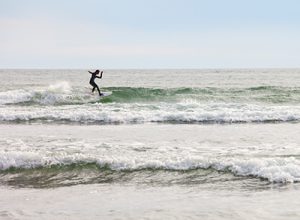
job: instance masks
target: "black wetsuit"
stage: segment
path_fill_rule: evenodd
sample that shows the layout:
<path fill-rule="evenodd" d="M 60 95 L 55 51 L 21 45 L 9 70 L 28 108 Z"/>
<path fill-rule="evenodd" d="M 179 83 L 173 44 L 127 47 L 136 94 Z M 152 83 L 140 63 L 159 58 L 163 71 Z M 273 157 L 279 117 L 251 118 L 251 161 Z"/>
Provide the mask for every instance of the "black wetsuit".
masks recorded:
<path fill-rule="evenodd" d="M 102 78 L 102 74 L 102 72 L 100 77 L 98 77 L 96 72 L 94 73 L 89 72 L 92 74 L 90 81 L 90 85 L 94 86 L 93 87 L 92 91 L 93 93 L 96 88 L 97 88 L 99 94 L 101 97 L 101 93 L 100 90 L 98 86 L 95 82 L 95 79 L 98 78 Z"/>

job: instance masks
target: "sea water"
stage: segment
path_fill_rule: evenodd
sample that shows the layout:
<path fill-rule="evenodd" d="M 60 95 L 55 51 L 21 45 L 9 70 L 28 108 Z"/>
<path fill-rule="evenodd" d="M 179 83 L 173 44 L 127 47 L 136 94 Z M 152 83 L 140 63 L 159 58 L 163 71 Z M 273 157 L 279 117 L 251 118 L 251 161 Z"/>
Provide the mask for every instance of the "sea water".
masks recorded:
<path fill-rule="evenodd" d="M 300 108 L 300 69 L 257 69 L 211 70 L 110 70 L 104 71 L 103 79 L 97 81 L 102 91 L 112 92 L 111 96 L 100 98 L 90 90 L 88 70 L 0 70 L 0 219 L 300 219 L 300 200 L 297 196 L 300 192 L 300 138 L 299 134 Z"/>

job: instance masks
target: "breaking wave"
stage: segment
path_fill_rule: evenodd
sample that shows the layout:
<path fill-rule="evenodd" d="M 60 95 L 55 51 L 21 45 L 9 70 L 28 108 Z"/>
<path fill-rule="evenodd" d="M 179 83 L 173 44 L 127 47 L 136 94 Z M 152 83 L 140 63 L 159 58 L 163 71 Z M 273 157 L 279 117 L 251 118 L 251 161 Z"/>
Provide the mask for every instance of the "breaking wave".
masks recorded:
<path fill-rule="evenodd" d="M 145 123 L 149 122 L 170 123 L 240 123 L 254 122 L 256 123 L 283 122 L 298 122 L 300 119 L 300 107 L 297 102 L 300 102 L 300 88 L 296 88 L 276 87 L 268 86 L 244 88 L 144 88 L 122 87 L 111 87 L 103 88 L 103 91 L 111 91 L 112 95 L 101 98 L 96 94 L 91 94 L 90 88 L 73 88 L 66 82 L 61 82 L 45 88 L 26 90 L 13 90 L 4 92 L 0 92 L 0 121 L 5 122 L 29 122 L 36 121 L 45 122 L 74 123 L 94 123 L 98 124 L 123 123 Z"/>
<path fill-rule="evenodd" d="M 279 87 L 267 86 L 244 88 L 216 88 L 212 87 L 202 88 L 146 88 L 124 87 L 106 87 L 101 90 L 112 92 L 112 95 L 99 99 L 98 94 L 92 95 L 91 92 L 91 88 L 80 87 L 78 88 L 73 88 L 66 82 L 61 82 L 56 84 L 51 85 L 47 88 L 25 90 L 27 89 L 12 90 L 4 92 L 0 92 L 0 105 L 8 104 L 47 105 L 83 104 L 92 102 L 111 103 L 134 103 L 165 102 L 172 103 L 181 102 L 185 100 L 192 100 L 202 102 L 217 102 L 268 103 L 274 104 L 287 103 L 292 103 L 296 104 L 300 102 L 300 88 L 296 87 Z"/>
<path fill-rule="evenodd" d="M 28 171 L 33 172 L 37 171 L 38 175 L 43 175 L 47 176 L 47 172 L 50 172 L 52 179 L 56 174 L 58 179 L 53 178 L 56 181 L 63 181 L 58 178 L 64 178 L 70 172 L 80 171 L 80 175 L 84 174 L 84 179 L 89 179 L 89 175 L 93 173 L 94 178 L 96 173 L 103 178 L 106 173 L 109 179 L 112 174 L 116 173 L 124 175 L 129 174 L 128 172 L 147 172 L 151 171 L 153 173 L 162 171 L 169 172 L 177 171 L 192 172 L 199 170 L 212 170 L 220 172 L 230 173 L 238 176 L 260 178 L 273 183 L 291 183 L 300 181 L 300 161 L 293 157 L 287 158 L 276 157 L 274 158 L 237 158 L 223 157 L 219 158 L 211 157 L 194 156 L 184 157 L 185 156 L 157 158 L 151 157 L 132 158 L 124 156 L 101 156 L 97 157 L 90 155 L 77 154 L 54 156 L 56 157 L 43 156 L 33 152 L 29 153 L 6 152 L 1 152 L 0 155 L 0 175 L 12 175 L 21 174 L 28 175 Z"/>

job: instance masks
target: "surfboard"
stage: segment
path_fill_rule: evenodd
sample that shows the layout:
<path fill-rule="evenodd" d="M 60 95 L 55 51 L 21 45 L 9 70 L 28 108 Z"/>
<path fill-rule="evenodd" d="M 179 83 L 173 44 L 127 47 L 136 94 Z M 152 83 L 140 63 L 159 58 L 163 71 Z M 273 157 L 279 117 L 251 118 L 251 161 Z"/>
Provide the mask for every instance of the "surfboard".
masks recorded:
<path fill-rule="evenodd" d="M 97 91 L 96 89 L 93 94 L 91 91 L 91 88 L 90 87 L 86 87 L 84 88 L 88 91 L 88 95 L 97 96 L 95 95 L 99 96 L 98 92 Z M 103 94 L 99 97 L 106 97 L 112 95 L 112 92 L 110 91 L 106 91 L 102 92 L 101 90 L 101 94 Z"/>
<path fill-rule="evenodd" d="M 112 92 L 101 92 L 102 95 L 99 97 L 106 97 L 112 95 Z"/>

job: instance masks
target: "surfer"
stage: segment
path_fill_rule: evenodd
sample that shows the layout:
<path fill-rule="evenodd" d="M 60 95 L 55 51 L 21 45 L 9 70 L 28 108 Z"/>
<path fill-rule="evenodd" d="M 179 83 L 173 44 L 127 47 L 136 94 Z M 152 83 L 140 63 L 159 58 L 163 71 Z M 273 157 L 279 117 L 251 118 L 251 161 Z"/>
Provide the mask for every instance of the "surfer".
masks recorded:
<path fill-rule="evenodd" d="M 98 70 L 97 69 L 94 73 L 89 71 L 88 72 L 93 75 L 91 76 L 90 81 L 90 83 L 89 81 L 90 85 L 94 86 L 93 87 L 92 92 L 94 92 L 97 87 L 97 89 L 100 97 L 101 95 L 102 97 L 102 93 L 101 93 L 99 88 L 97 84 L 95 83 L 95 79 L 97 78 L 101 79 L 102 77 L 103 72 L 102 70 L 100 76 L 96 76 L 98 75 L 100 71 Z"/>

